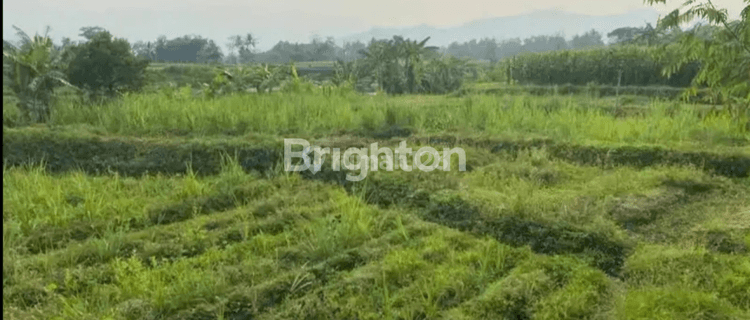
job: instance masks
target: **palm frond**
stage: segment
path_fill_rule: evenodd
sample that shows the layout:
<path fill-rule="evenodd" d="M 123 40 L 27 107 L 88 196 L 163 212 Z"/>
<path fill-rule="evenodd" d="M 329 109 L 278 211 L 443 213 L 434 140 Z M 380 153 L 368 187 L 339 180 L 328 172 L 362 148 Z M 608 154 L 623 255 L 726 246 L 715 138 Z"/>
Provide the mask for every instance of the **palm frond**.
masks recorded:
<path fill-rule="evenodd" d="M 22 47 L 27 45 L 31 43 L 32 42 L 31 37 L 28 36 L 28 34 L 18 27 L 14 25 L 12 27 L 14 28 L 16 32 L 16 36 L 20 38 L 19 43 L 19 47 Z"/>
<path fill-rule="evenodd" d="M 427 37 L 418 44 L 419 47 L 423 47 L 428 42 L 431 37 L 427 36 L 429 37 Z"/>

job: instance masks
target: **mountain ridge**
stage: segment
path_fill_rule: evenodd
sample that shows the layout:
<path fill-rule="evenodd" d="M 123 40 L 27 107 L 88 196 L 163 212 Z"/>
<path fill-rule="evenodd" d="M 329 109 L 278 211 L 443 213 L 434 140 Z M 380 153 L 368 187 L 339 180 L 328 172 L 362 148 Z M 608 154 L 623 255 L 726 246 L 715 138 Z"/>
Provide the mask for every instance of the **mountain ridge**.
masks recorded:
<path fill-rule="evenodd" d="M 540 10 L 518 15 L 478 19 L 450 27 L 437 27 L 424 24 L 402 27 L 374 27 L 367 31 L 348 35 L 340 39 L 344 41 L 361 41 L 367 43 L 373 38 L 378 39 L 387 39 L 397 35 L 412 39 L 423 39 L 430 35 L 430 45 L 447 46 L 454 41 L 463 42 L 474 39 L 491 38 L 502 40 L 517 38 L 523 39 L 534 36 L 562 34 L 568 39 L 575 35 L 594 29 L 603 34 L 606 42 L 606 34 L 617 28 L 626 27 L 640 27 L 648 23 L 655 24 L 659 16 L 659 12 L 652 8 L 643 8 L 629 11 L 621 14 L 598 16 L 582 14 L 553 9 L 547 10 Z"/>

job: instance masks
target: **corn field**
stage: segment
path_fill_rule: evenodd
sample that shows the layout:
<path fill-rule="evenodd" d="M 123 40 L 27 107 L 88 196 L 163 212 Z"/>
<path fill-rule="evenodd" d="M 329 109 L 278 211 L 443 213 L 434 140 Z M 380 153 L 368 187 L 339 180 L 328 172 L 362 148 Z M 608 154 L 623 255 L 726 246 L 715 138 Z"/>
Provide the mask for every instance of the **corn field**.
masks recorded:
<path fill-rule="evenodd" d="M 528 53 L 502 60 L 494 67 L 493 80 L 498 81 L 514 82 L 543 85 L 550 84 L 563 84 L 584 85 L 592 82 L 603 85 L 639 86 L 662 85 L 678 87 L 688 87 L 700 68 L 696 63 L 686 66 L 670 77 L 662 76 L 662 70 L 667 63 L 656 58 L 658 48 L 632 45 L 582 50 L 567 50 L 538 53 Z"/>

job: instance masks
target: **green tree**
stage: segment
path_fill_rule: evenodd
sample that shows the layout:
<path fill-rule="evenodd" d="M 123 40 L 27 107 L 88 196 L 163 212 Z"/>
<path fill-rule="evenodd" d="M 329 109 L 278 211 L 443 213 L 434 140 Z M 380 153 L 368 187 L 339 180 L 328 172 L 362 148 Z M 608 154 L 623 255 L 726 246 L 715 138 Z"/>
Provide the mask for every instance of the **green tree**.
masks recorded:
<path fill-rule="evenodd" d="M 399 37 L 394 37 L 394 44 L 397 55 L 403 59 L 406 78 L 407 93 L 415 93 L 417 90 L 416 86 L 421 80 L 421 75 L 420 68 L 423 57 L 429 50 L 437 50 L 437 47 L 426 47 L 426 44 L 430 37 L 425 38 L 422 42 L 418 42 L 415 40 L 410 40 Z"/>
<path fill-rule="evenodd" d="M 493 39 L 483 39 L 483 40 L 479 42 L 484 44 L 484 47 L 483 58 L 490 61 L 491 64 L 494 64 L 497 60 L 497 52 L 496 54 L 498 47 L 497 42 Z"/>
<path fill-rule="evenodd" d="M 451 63 L 432 63 L 428 69 L 425 62 L 438 48 L 426 46 L 429 37 L 421 41 L 405 39 L 399 36 L 394 36 L 392 40 L 371 41 L 367 50 L 362 52 L 365 57 L 365 67 L 376 78 L 381 89 L 391 94 L 398 94 L 424 92 L 429 88 L 438 88 L 436 77 L 432 77 L 431 83 L 435 84 L 426 87 L 424 80 L 427 71 L 440 72 L 447 70 L 439 70 L 443 67 L 451 69 L 450 74 L 458 74 L 459 64 Z"/>
<path fill-rule="evenodd" d="M 552 36 L 535 36 L 528 38 L 523 41 L 523 45 L 520 51 L 531 52 L 541 52 L 557 50 L 562 50 L 567 49 L 567 43 L 565 39 L 562 35 L 556 35 Z"/>
<path fill-rule="evenodd" d="M 151 60 L 155 60 L 156 55 L 155 46 L 152 46 L 151 42 L 138 41 L 132 44 L 132 48 L 136 56 L 146 58 Z"/>
<path fill-rule="evenodd" d="M 390 65 L 392 62 L 392 57 L 393 55 L 389 41 L 378 41 L 372 39 L 366 50 L 361 50 L 360 54 L 364 56 L 366 67 L 376 80 L 379 88 L 385 90 L 390 87 L 389 83 L 397 81 L 393 79 L 401 75 L 397 73 L 388 73 L 389 69 L 393 69 Z"/>
<path fill-rule="evenodd" d="M 78 35 L 87 39 L 87 40 L 91 40 L 95 36 L 100 33 L 103 32 L 108 32 L 107 30 L 101 27 L 95 26 L 91 26 L 93 27 L 84 27 L 80 28 L 81 33 Z"/>
<path fill-rule="evenodd" d="M 468 68 L 466 61 L 450 56 L 449 57 L 440 59 L 433 59 L 426 62 L 424 69 L 424 76 L 422 77 L 421 88 L 426 92 L 438 94 L 442 94 L 455 91 L 461 88 Z"/>
<path fill-rule="evenodd" d="M 249 33 L 244 36 L 240 35 L 230 36 L 228 46 L 231 51 L 237 50 L 238 63 L 245 63 L 252 62 L 254 57 L 252 50 L 257 44 L 257 39 L 251 34 Z"/>
<path fill-rule="evenodd" d="M 206 62 L 217 61 L 221 59 L 222 54 L 219 48 L 213 41 L 200 36 L 190 35 L 178 37 L 172 39 L 168 39 L 164 36 L 160 36 L 154 44 L 149 43 L 144 45 L 142 42 L 133 44 L 133 49 L 139 56 L 148 57 L 152 60 L 178 62 Z"/>
<path fill-rule="evenodd" d="M 322 61 L 329 60 L 335 56 L 336 47 L 334 39 L 332 37 L 328 37 L 325 41 L 317 37 L 312 40 L 311 47 L 311 61 Z"/>
<path fill-rule="evenodd" d="M 606 35 L 610 39 L 611 43 L 627 43 L 632 41 L 639 35 L 643 33 L 643 28 L 633 27 L 623 27 L 614 30 Z"/>
<path fill-rule="evenodd" d="M 18 48 L 9 43 L 4 42 L 3 54 L 4 58 L 4 75 L 8 76 L 7 82 L 18 100 L 19 108 L 31 122 L 44 122 L 49 120 L 54 89 L 59 86 L 72 86 L 66 79 L 61 69 L 62 64 L 61 60 L 62 56 L 55 48 L 52 41 L 48 35 L 49 26 L 44 35 L 36 34 L 30 38 L 25 32 L 14 26 L 17 34 L 21 39 Z"/>
<path fill-rule="evenodd" d="M 121 91 L 131 91 L 140 89 L 144 82 L 145 70 L 149 61 L 135 56 L 127 40 L 113 37 L 110 33 L 105 31 L 97 34 L 86 43 L 79 45 L 76 51 L 75 57 L 68 67 L 67 71 L 71 83 L 96 95 L 112 95 Z"/>
<path fill-rule="evenodd" d="M 197 62 L 217 62 L 222 60 L 223 56 L 221 49 L 217 46 L 213 40 L 208 40 L 205 44 L 197 53 Z"/>
<path fill-rule="evenodd" d="M 342 54 L 343 61 L 351 61 L 362 57 L 363 56 L 359 53 L 366 48 L 365 44 L 359 41 L 354 42 L 345 42 L 343 48 Z"/>
<path fill-rule="evenodd" d="M 601 33 L 593 29 L 587 32 L 582 35 L 578 35 L 574 36 L 570 43 L 570 48 L 575 49 L 583 48 L 596 47 L 603 46 L 604 44 Z"/>
<path fill-rule="evenodd" d="M 674 40 L 666 34 L 655 29 L 653 27 L 650 23 L 647 23 L 645 27 L 625 27 L 616 29 L 606 35 L 608 36 L 613 44 L 637 44 L 652 45 L 658 43 L 666 43 Z M 677 32 L 681 32 L 681 30 L 674 30 Z"/>
<path fill-rule="evenodd" d="M 688 0 L 683 5 L 659 21 L 657 29 L 678 29 L 681 24 L 700 18 L 708 21 L 709 25 L 719 26 L 722 28 L 715 28 L 710 37 L 699 35 L 699 27 L 687 32 L 683 32 L 676 42 L 664 45 L 664 49 L 680 49 L 678 50 L 663 50 L 661 56 L 668 64 L 664 71 L 664 75 L 671 75 L 690 63 L 696 61 L 700 63 L 701 69 L 693 80 L 694 88 L 689 92 L 694 94 L 697 86 L 706 85 L 714 94 L 715 99 L 730 106 L 733 114 L 739 119 L 743 117 L 747 120 L 748 106 L 750 102 L 750 24 L 748 20 L 750 16 L 750 0 L 743 0 L 747 5 L 741 13 L 740 20 L 729 22 L 726 9 L 717 9 L 710 0 L 703 2 Z M 663 3 L 667 0 L 646 0 L 650 4 Z"/>

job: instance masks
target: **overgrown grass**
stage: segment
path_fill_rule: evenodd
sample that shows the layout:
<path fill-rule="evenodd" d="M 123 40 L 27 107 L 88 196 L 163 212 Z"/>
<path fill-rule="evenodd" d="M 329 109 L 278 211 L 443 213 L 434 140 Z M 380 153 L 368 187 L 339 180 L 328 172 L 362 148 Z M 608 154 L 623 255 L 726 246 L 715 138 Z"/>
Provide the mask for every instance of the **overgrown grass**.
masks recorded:
<path fill-rule="evenodd" d="M 52 122 L 56 125 L 87 124 L 113 133 L 158 135 L 166 132 L 188 133 L 200 135 L 262 133 L 279 135 L 308 134 L 328 135 L 343 132 L 373 132 L 395 126 L 410 128 L 419 133 L 441 133 L 480 134 L 509 137 L 546 137 L 561 141 L 584 143 L 650 144 L 702 148 L 714 146 L 736 146 L 750 143 L 750 135 L 745 124 L 748 119 L 733 119 L 729 114 L 720 112 L 707 114 L 688 104 L 654 101 L 647 106 L 645 114 L 622 117 L 602 107 L 592 107 L 574 97 L 547 97 L 475 95 L 464 97 L 451 97 L 439 96 L 367 97 L 341 92 L 311 88 L 311 93 L 276 93 L 265 95 L 239 95 L 207 100 L 193 98 L 189 90 L 185 92 L 131 95 L 106 105 L 82 106 L 69 102 L 61 104 L 54 113 Z"/>
<path fill-rule="evenodd" d="M 44 318 L 53 314 L 64 319 L 85 317 L 127 319 L 141 318 L 230 317 L 240 314 L 262 318 L 334 317 L 385 318 L 445 317 L 447 312 L 471 315 L 477 311 L 461 306 L 480 298 L 485 288 L 497 281 L 519 282 L 519 286 L 533 285 L 538 280 L 528 277 L 515 278 L 514 274 L 547 274 L 550 285 L 532 293 L 540 299 L 517 303 L 511 295 L 506 302 L 476 301 L 486 306 L 488 315 L 519 312 L 538 312 L 554 315 L 569 313 L 586 316 L 596 314 L 612 283 L 598 271 L 572 259 L 537 257 L 526 249 L 506 246 L 489 239 L 476 238 L 432 224 L 426 224 L 407 212 L 378 210 L 330 186 L 303 182 L 291 177 L 273 181 L 284 186 L 282 193 L 228 213 L 158 228 L 150 232 L 109 234 L 102 238 L 40 256 L 21 255 L 4 242 L 5 316 L 24 318 Z M 566 307 L 555 303 L 570 293 L 579 294 L 590 289 L 592 298 Z M 268 218 L 287 220 L 285 228 L 262 227 Z M 205 246 L 197 255 L 181 253 L 179 249 L 191 244 Z M 86 265 L 77 264 L 75 255 L 86 254 L 86 250 L 94 250 Z M 577 281 L 596 282 L 595 288 L 578 287 Z M 178 260 L 160 253 L 164 250 L 176 251 Z M 228 230 L 252 230 L 256 232 L 240 232 L 234 237 Z"/>
<path fill-rule="evenodd" d="M 714 318 L 740 318 L 750 312 L 746 290 L 750 260 L 744 252 L 750 229 L 715 222 L 743 218 L 733 212 L 749 209 L 750 180 L 716 177 L 692 168 L 658 167 L 647 169 L 585 167 L 551 159 L 544 150 L 524 151 L 514 155 L 491 156 L 485 151 L 468 148 L 474 168 L 473 172 L 373 172 L 368 179 L 377 189 L 344 189 L 329 183 L 304 180 L 298 175 L 275 171 L 268 180 L 245 172 L 233 161 L 226 161 L 219 175 L 119 177 L 115 174 L 90 177 L 77 172 L 52 175 L 35 166 L 3 169 L 4 205 L 4 316 L 18 319 L 75 318 L 149 319 L 222 318 L 294 319 L 300 318 L 421 319 L 531 318 L 557 319 Z M 591 263 L 602 252 L 574 250 L 575 233 L 583 239 L 595 234 L 615 243 L 637 243 L 617 280 Z M 534 234 L 515 236 L 458 229 L 451 221 L 474 218 L 489 224 L 513 216 L 520 224 L 542 229 L 541 235 L 568 237 L 556 239 L 534 239 Z M 102 222 L 109 226 L 91 235 L 32 252 L 28 244 L 59 230 L 75 230 L 77 223 L 94 224 Z M 705 229 L 724 235 L 737 251 L 724 252 L 712 246 Z M 552 244 L 559 240 L 563 250 L 539 248 L 539 241 Z M 446 215 L 443 219 L 425 219 L 436 210 Z M 389 206 L 377 200 L 390 197 L 395 201 Z M 411 191 L 395 187 L 406 182 Z M 646 237 L 663 233 L 670 237 Z"/>
<path fill-rule="evenodd" d="M 42 226 L 68 227 L 71 222 L 91 223 L 96 221 L 116 219 L 123 222 L 133 219 L 144 219 L 146 206 L 151 202 L 182 202 L 192 198 L 199 198 L 254 180 L 253 176 L 248 176 L 235 164 L 225 167 L 219 175 L 212 178 L 200 180 L 190 171 L 185 176 L 167 177 L 158 175 L 136 179 L 114 175 L 102 177 L 89 177 L 80 172 L 67 173 L 61 176 L 52 176 L 46 173 L 43 167 L 23 168 L 3 168 L 3 199 L 4 217 L 10 221 L 17 223 L 23 235 Z M 240 182 L 235 178 L 239 174 L 243 177 Z"/>
<path fill-rule="evenodd" d="M 656 319 L 742 319 L 750 316 L 750 257 L 750 180 L 743 173 L 750 138 L 745 124 L 720 111 L 708 113 L 692 104 L 639 99 L 637 108 L 624 113 L 609 107 L 611 100 L 560 96 L 360 96 L 344 90 L 303 85 L 280 93 L 200 99 L 188 88 L 127 96 L 103 105 L 78 105 L 69 100 L 56 107 L 50 128 L 4 129 L 3 206 L 3 316 L 12 319 Z M 452 171 L 370 171 L 364 183 L 346 183 L 338 172 L 299 175 L 283 171 L 275 147 L 283 137 L 300 137 L 345 147 L 379 141 L 382 147 L 406 138 L 415 149 L 435 139 L 466 149 L 468 172 Z M 666 155 L 641 145 L 691 150 Z M 541 137 L 550 144 L 522 144 Z M 30 165 L 46 158 L 55 166 Z M 627 149 L 610 159 L 615 145 Z M 4 110 L 4 121 L 18 115 Z M 605 145 L 584 155 L 591 145 Z M 629 155 L 629 148 L 648 151 Z M 681 154 L 691 159 L 675 161 Z"/>

